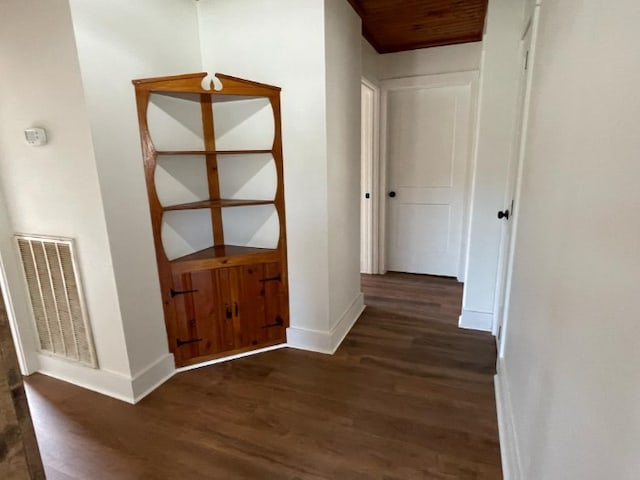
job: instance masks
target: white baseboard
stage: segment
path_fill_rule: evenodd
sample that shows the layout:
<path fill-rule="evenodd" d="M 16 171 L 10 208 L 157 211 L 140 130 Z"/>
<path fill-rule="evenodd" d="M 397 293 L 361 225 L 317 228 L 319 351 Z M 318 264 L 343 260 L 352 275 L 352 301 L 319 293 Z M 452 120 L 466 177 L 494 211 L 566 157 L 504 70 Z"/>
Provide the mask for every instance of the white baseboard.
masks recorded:
<path fill-rule="evenodd" d="M 87 367 L 59 358 L 42 354 L 38 354 L 39 366 L 38 372 L 65 382 L 112 397 L 125 402 L 131 403 L 135 403 L 131 379 L 129 376 L 115 372 Z"/>
<path fill-rule="evenodd" d="M 320 353 L 331 354 L 331 342 L 329 332 L 310 329 L 299 327 L 289 327 L 287 330 L 287 345 L 292 348 L 317 352 Z"/>
<path fill-rule="evenodd" d="M 43 354 L 37 354 L 40 366 L 38 372 L 65 382 L 129 403 L 134 404 L 150 393 L 172 376 L 176 371 L 172 354 L 165 355 L 142 370 L 132 378 L 127 375 L 102 369 L 94 369 L 59 358 Z"/>
<path fill-rule="evenodd" d="M 331 341 L 331 353 L 334 354 L 346 336 L 359 318 L 365 308 L 364 301 L 364 295 L 360 291 L 356 296 L 340 318 L 338 322 L 332 328 L 330 333 Z"/>
<path fill-rule="evenodd" d="M 133 403 L 136 403 L 161 385 L 174 375 L 176 371 L 174 358 L 172 354 L 168 353 L 157 360 L 133 376 L 131 381 L 133 394 Z"/>
<path fill-rule="evenodd" d="M 287 330 L 287 345 L 290 347 L 305 350 L 328 354 L 333 354 L 337 349 L 362 313 L 364 309 L 364 297 L 362 293 L 358 293 L 350 305 L 343 314 L 335 325 L 328 331 L 324 331 L 309 329 L 298 327 L 289 327 Z"/>
<path fill-rule="evenodd" d="M 459 319 L 459 328 L 487 331 L 491 331 L 493 324 L 493 313 L 480 312 L 463 309 Z"/>
<path fill-rule="evenodd" d="M 494 376 L 494 381 L 496 400 L 496 404 L 499 432 L 502 467 L 504 480 L 523 480 L 522 470 L 515 427 L 509 386 L 504 363 L 502 359 L 498 359 L 498 373 Z"/>

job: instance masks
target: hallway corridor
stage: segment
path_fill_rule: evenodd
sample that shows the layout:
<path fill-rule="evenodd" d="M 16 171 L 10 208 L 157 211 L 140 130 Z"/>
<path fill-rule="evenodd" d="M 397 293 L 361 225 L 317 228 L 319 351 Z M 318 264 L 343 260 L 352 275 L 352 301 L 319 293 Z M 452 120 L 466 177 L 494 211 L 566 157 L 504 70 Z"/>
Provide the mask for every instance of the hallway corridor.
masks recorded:
<path fill-rule="evenodd" d="M 382 276 L 362 276 L 367 308 L 334 356 L 286 348 L 179 374 L 134 406 L 37 374 L 25 380 L 28 396 L 48 480 L 84 479 L 317 479 L 443 480 L 456 479 L 495 480 L 501 477 L 493 382 L 495 355 L 494 339 L 490 334 L 457 329 L 463 287 L 453 279 L 393 273 Z"/>

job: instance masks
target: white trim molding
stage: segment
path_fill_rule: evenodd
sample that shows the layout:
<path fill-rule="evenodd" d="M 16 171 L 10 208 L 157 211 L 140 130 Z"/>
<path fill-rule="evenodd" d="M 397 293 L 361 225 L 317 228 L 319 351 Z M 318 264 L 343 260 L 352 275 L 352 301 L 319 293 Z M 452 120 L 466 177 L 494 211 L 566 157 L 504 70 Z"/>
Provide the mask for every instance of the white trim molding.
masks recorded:
<path fill-rule="evenodd" d="M 493 313 L 485 312 L 481 312 L 463 309 L 459 318 L 459 322 L 458 324 L 460 328 L 484 331 L 491 331 L 493 323 Z"/>
<path fill-rule="evenodd" d="M 173 354 L 168 353 L 134 375 L 131 381 L 133 397 L 133 403 L 136 403 L 153 391 L 172 377 L 176 372 L 175 363 Z"/>
<path fill-rule="evenodd" d="M 519 452 L 517 438 L 513 416 L 513 412 L 509 387 L 503 359 L 499 358 L 497 365 L 497 373 L 494 377 L 494 382 L 498 423 L 501 458 L 504 480 L 523 480 L 521 460 Z"/>
<path fill-rule="evenodd" d="M 38 373 L 46 375 L 68 383 L 132 404 L 136 403 L 161 385 L 174 375 L 176 371 L 172 354 L 166 354 L 132 377 L 124 374 L 103 369 L 94 369 L 50 355 L 38 353 L 39 367 Z"/>
<path fill-rule="evenodd" d="M 340 318 L 338 322 L 333 326 L 330 332 L 331 346 L 331 353 L 333 354 L 337 349 L 363 312 L 365 308 L 364 301 L 364 296 L 362 292 L 359 292 Z"/>
<path fill-rule="evenodd" d="M 363 293 L 359 293 L 355 298 L 336 324 L 328 331 L 323 331 L 290 326 L 287 330 L 287 345 L 293 348 L 317 352 L 327 354 L 333 354 L 337 349 L 365 309 Z"/>
<path fill-rule="evenodd" d="M 378 258 L 379 250 L 379 200 L 381 196 L 379 177 L 380 119 L 380 90 L 378 86 L 367 79 L 363 76 L 361 80 L 362 85 L 371 91 L 372 98 L 371 111 L 370 154 L 367 161 L 364 155 L 364 146 L 361 158 L 361 176 L 367 179 L 361 178 L 361 185 L 368 184 L 367 190 L 370 194 L 370 201 L 367 206 L 370 220 L 366 233 L 361 231 L 361 250 L 367 252 L 367 270 L 360 273 L 379 274 L 380 262 Z M 362 122 L 362 135 L 365 135 L 363 117 Z M 365 201 L 361 197 L 361 202 Z"/>
<path fill-rule="evenodd" d="M 299 327 L 289 327 L 287 330 L 287 345 L 292 348 L 317 352 L 327 354 L 331 354 L 331 344 L 329 332 Z"/>
<path fill-rule="evenodd" d="M 131 404 L 135 403 L 132 385 L 132 379 L 127 375 L 118 372 L 114 372 L 103 369 L 97 369 L 89 368 L 83 365 L 49 355 L 39 353 L 38 356 L 40 366 L 37 372 L 57 379 Z"/>

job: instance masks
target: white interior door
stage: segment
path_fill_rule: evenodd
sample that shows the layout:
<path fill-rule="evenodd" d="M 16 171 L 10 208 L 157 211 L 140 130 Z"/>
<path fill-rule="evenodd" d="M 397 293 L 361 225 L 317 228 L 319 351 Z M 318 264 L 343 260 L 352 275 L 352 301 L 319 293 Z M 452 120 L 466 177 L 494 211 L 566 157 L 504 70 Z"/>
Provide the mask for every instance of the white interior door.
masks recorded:
<path fill-rule="evenodd" d="M 461 252 L 467 164 L 469 159 L 470 129 L 471 83 L 462 85 L 413 86 L 408 88 L 389 89 L 386 96 L 386 143 L 388 175 L 387 180 L 387 270 L 458 277 Z"/>
<path fill-rule="evenodd" d="M 374 144 L 374 98 L 375 92 L 373 88 L 363 82 L 361 88 L 361 234 L 360 267 L 360 273 L 373 274 L 373 201 L 372 197 L 373 189 L 373 166 Z"/>
<path fill-rule="evenodd" d="M 503 222 L 500 257 L 499 262 L 494 309 L 496 313 L 493 328 L 493 333 L 500 344 L 498 349 L 502 349 L 501 341 L 502 331 L 501 327 L 505 322 L 505 305 L 510 287 L 509 282 L 513 250 L 513 238 L 515 234 L 515 217 L 517 209 L 516 201 L 519 194 L 519 179 L 521 175 L 522 163 L 526 141 L 526 132 L 530 92 L 531 70 L 534 54 L 534 37 L 537 31 L 538 19 L 538 8 L 536 8 L 532 21 L 523 35 L 521 46 L 521 69 L 519 93 L 519 101 L 514 141 L 514 154 L 511 162 L 505 201 L 505 207 L 501 215 Z"/>

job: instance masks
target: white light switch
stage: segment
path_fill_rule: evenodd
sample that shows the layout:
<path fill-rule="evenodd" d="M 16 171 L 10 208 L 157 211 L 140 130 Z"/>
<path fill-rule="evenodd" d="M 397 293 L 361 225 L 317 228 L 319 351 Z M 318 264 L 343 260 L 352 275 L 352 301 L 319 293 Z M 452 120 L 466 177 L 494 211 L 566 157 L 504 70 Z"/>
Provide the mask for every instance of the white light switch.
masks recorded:
<path fill-rule="evenodd" d="M 32 128 L 28 128 L 24 130 L 25 140 L 27 145 L 34 146 L 39 146 L 46 145 L 47 141 L 46 132 L 43 128 L 34 127 Z"/>

